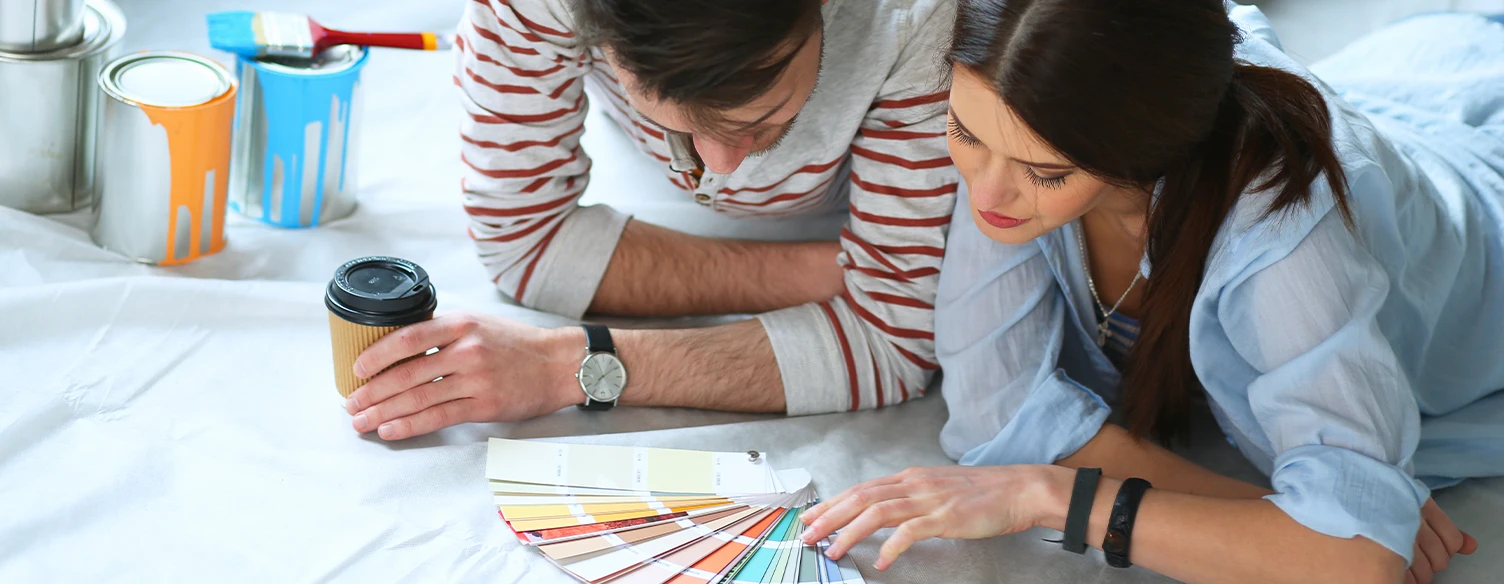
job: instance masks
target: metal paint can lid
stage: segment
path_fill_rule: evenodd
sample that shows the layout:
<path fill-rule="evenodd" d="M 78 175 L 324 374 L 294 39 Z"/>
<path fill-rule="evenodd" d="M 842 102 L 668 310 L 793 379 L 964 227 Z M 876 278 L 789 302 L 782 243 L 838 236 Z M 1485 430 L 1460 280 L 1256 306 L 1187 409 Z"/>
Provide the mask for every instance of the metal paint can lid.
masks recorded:
<path fill-rule="evenodd" d="M 119 58 L 106 66 L 100 73 L 99 82 L 105 92 L 116 99 L 140 105 L 172 108 L 202 105 L 222 96 L 232 88 L 234 83 L 228 71 L 216 62 L 204 57 L 180 52 L 143 52 Z"/>
<path fill-rule="evenodd" d="M 126 30 L 126 19 L 117 6 L 109 0 L 89 0 L 84 11 L 84 23 L 83 40 L 75 45 L 44 52 L 22 53 L 0 51 L 0 63 L 9 62 L 41 62 L 83 59 L 102 53 L 119 42 Z"/>
<path fill-rule="evenodd" d="M 253 60 L 258 68 L 288 75 L 305 75 L 312 76 L 336 74 L 355 68 L 366 59 L 368 48 L 346 45 L 337 45 L 321 52 L 311 59 L 286 57 L 264 57 Z"/>

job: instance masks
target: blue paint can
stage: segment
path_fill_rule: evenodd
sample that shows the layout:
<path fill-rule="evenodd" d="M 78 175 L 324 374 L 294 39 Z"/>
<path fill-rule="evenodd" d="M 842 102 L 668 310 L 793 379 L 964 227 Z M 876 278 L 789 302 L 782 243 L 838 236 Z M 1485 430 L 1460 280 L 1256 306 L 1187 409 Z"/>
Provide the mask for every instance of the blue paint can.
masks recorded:
<path fill-rule="evenodd" d="M 360 75 L 369 55 L 362 47 L 336 46 L 311 59 L 267 58 L 254 59 L 238 58 L 237 70 L 242 88 L 237 106 L 230 188 L 230 210 L 272 225 L 293 228 L 318 226 L 350 215 L 356 207 L 356 145 L 359 137 Z"/>

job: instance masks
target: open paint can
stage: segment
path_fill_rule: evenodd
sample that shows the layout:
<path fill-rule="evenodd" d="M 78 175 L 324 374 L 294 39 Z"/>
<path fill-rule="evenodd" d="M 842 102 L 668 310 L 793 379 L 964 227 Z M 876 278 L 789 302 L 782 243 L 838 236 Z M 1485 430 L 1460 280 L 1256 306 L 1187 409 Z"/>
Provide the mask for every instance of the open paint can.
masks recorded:
<path fill-rule="evenodd" d="M 325 50 L 313 59 L 277 58 L 239 59 L 237 65 L 240 89 L 231 181 L 231 209 L 268 224 L 284 227 L 313 227 L 351 215 L 356 208 L 356 146 L 359 134 L 360 75 L 369 53 L 362 47 L 338 46 Z"/>
<path fill-rule="evenodd" d="M 97 244 L 141 262 L 165 265 L 181 264 L 220 251 L 225 244 L 224 230 L 236 83 L 227 70 L 212 59 L 179 52 L 145 52 L 124 56 L 108 64 L 99 74 L 98 83 L 106 97 L 100 138 L 98 216 L 92 235 Z"/>
<path fill-rule="evenodd" d="M 90 0 L 84 10 L 80 40 L 66 47 L 42 52 L 12 52 L 0 47 L 0 149 L 0 205 L 32 213 L 58 213 L 87 208 L 92 204 L 95 191 L 95 159 L 98 116 L 102 98 L 95 79 L 104 65 L 117 54 L 127 23 L 118 8 L 108 0 Z M 0 0 L 0 19 L 7 30 L 13 5 Z"/>
<path fill-rule="evenodd" d="M 85 0 L 0 0 L 0 51 L 30 53 L 47 52 L 76 46 L 85 39 L 87 13 Z"/>

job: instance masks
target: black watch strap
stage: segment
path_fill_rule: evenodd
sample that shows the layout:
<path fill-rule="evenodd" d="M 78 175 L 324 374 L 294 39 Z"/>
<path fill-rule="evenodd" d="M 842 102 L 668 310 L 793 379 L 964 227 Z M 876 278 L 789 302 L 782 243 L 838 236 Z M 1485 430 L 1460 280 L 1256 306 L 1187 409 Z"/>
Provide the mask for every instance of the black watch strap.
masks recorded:
<path fill-rule="evenodd" d="M 1083 554 L 1087 548 L 1086 541 L 1086 534 L 1098 484 L 1102 473 L 1101 468 L 1077 468 L 1062 539 L 1063 548 L 1067 551 L 1078 554 Z"/>
<path fill-rule="evenodd" d="M 1129 559 L 1131 547 L 1131 537 L 1139 505 L 1145 492 L 1152 486 L 1148 481 L 1138 478 L 1131 478 L 1124 481 L 1117 494 L 1108 522 L 1107 531 L 1102 544 L 1104 554 L 1109 565 L 1118 568 L 1126 568 L 1132 565 Z"/>
<path fill-rule="evenodd" d="M 597 324 L 586 324 L 581 326 L 585 332 L 587 343 L 587 353 L 598 353 L 602 352 L 615 354 L 616 352 L 608 327 Z"/>
<path fill-rule="evenodd" d="M 615 354 L 616 350 L 607 326 L 596 324 L 585 324 L 581 326 L 585 332 L 587 344 L 586 350 L 587 354 L 600 353 L 608 353 Z M 615 402 L 604 402 L 596 401 L 587 396 L 585 403 L 576 405 L 581 409 L 588 411 L 609 411 L 615 407 Z"/>

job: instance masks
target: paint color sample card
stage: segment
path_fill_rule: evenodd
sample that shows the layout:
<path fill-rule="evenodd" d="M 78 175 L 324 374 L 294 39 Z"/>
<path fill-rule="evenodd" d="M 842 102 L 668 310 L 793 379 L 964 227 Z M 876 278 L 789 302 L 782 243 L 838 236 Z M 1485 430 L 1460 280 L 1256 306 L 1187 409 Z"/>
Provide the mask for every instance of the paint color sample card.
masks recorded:
<path fill-rule="evenodd" d="M 801 469 L 774 471 L 763 453 L 730 453 L 491 439 L 486 472 L 499 514 L 523 544 L 537 547 L 543 556 L 579 580 L 591 584 L 768 584 L 863 583 L 848 557 L 837 563 L 823 556 L 834 537 L 807 547 L 799 538 L 804 528 L 798 516 L 816 501 L 810 475 Z"/>
<path fill-rule="evenodd" d="M 591 488 L 664 493 L 754 494 L 777 490 L 776 478 L 764 455 L 745 452 L 734 453 L 555 443 L 499 439 L 491 438 L 489 445 L 486 476 L 493 480 L 548 485 L 566 485 Z"/>

